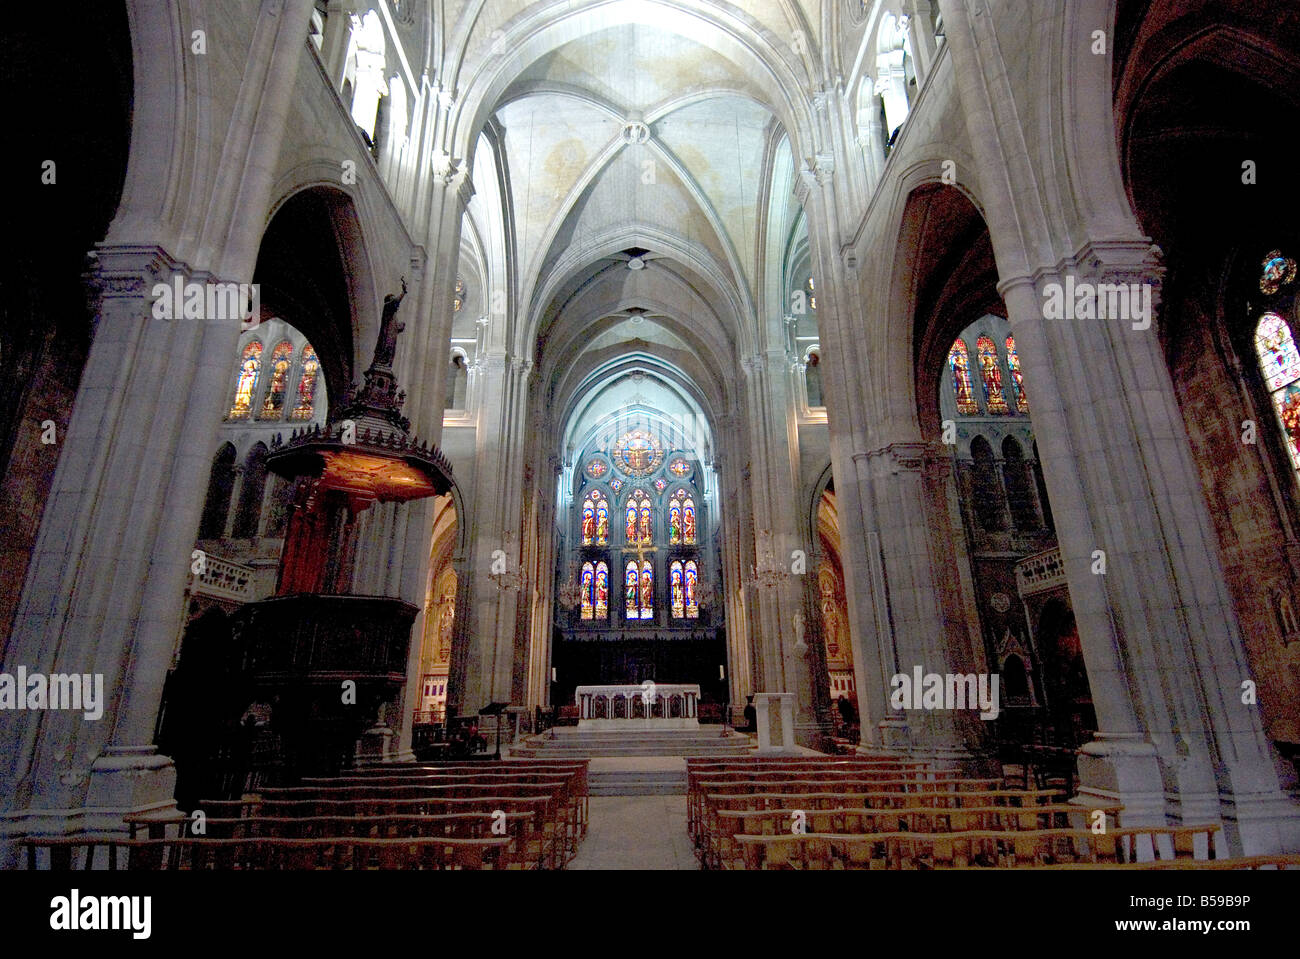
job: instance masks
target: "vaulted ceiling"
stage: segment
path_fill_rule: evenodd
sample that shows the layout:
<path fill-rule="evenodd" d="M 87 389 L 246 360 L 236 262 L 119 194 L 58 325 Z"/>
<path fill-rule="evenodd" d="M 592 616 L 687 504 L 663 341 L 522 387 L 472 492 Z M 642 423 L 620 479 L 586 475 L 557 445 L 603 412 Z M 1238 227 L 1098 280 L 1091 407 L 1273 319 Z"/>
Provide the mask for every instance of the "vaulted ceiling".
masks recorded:
<path fill-rule="evenodd" d="M 799 226 L 788 137 L 769 102 L 772 87 L 697 38 L 653 23 L 623 22 L 572 38 L 529 63 L 508 84 L 489 120 L 504 186 L 511 270 L 520 318 L 518 347 L 531 351 L 559 406 L 582 384 L 594 384 L 591 374 L 625 355 L 641 355 L 640 372 L 673 377 L 715 417 L 735 407 L 734 383 L 738 357 L 762 348 L 762 315 L 782 308 L 762 295 L 771 270 L 781 271 L 791 232 Z"/>

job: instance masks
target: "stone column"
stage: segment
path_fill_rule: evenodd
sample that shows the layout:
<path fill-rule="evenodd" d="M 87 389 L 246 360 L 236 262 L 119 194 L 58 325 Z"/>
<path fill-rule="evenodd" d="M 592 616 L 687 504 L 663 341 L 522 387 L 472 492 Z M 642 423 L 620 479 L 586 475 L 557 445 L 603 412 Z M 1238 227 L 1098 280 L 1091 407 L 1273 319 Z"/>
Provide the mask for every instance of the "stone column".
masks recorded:
<path fill-rule="evenodd" d="M 531 595 L 532 587 L 521 565 L 524 515 L 522 505 L 522 452 L 525 445 L 527 382 L 532 370 L 531 361 L 507 355 L 495 342 L 484 363 L 484 388 L 481 398 L 473 499 L 476 524 L 471 549 L 471 610 L 470 647 L 466 661 L 464 705 L 468 709 L 477 709 L 491 701 L 511 701 L 513 684 L 518 603 Z M 504 331 L 492 335 L 504 337 Z"/>
<path fill-rule="evenodd" d="M 471 599 L 471 587 L 468 558 L 464 553 L 458 551 L 452 561 L 457 577 L 456 615 L 451 648 L 445 704 L 448 716 L 455 709 L 458 714 L 464 710 L 464 692 L 466 685 L 466 668 L 468 659 L 470 636 L 467 626 Z M 469 522 L 469 517 L 457 517 L 459 521 Z"/>
<path fill-rule="evenodd" d="M 795 192 L 808 214 L 809 238 L 819 280 L 819 335 L 822 347 L 823 390 L 836 401 L 826 406 L 836 495 L 840 505 L 842 557 L 848 619 L 855 667 L 855 682 L 864 749 L 880 743 L 893 747 L 906 741 L 890 729 L 903 723 L 888 711 L 888 680 L 896 671 L 880 537 L 872 517 L 872 484 L 867 453 L 872 447 L 871 432 L 882 416 L 865 387 L 862 371 L 868 369 L 858 329 L 872 320 L 862 315 L 861 281 L 855 256 L 842 252 L 841 216 L 851 215 L 843 209 L 833 161 L 822 161 L 802 170 Z M 885 160 L 883 137 L 875 154 L 879 165 L 870 177 L 873 185 Z"/>
<path fill-rule="evenodd" d="M 956 562 L 948 537 L 947 486 L 951 476 L 950 462 L 936 445 L 913 440 L 894 443 L 854 458 L 870 472 L 872 532 L 880 544 L 880 559 L 886 583 L 893 670 L 879 694 L 888 704 L 892 688 L 887 684 L 894 674 L 911 675 L 918 665 L 923 673 L 962 674 L 989 672 L 977 636 L 971 636 L 960 608 L 962 598 L 957 579 Z M 971 763 L 984 742 L 978 710 L 896 710 L 891 705 L 886 717 L 893 722 L 885 728 L 903 740 L 881 745 L 909 748 L 912 752 L 948 763 Z M 882 657 L 888 666 L 888 650 Z"/>
<path fill-rule="evenodd" d="M 328 76 L 336 91 L 341 89 L 345 73 L 347 56 L 350 51 L 350 44 L 352 32 L 352 22 L 348 0 L 329 0 L 327 8 L 320 55 Z M 350 104 L 344 106 L 350 109 Z"/>
<path fill-rule="evenodd" d="M 1249 664 L 1220 566 L 1217 548 L 1168 371 L 1152 322 L 1162 271 L 1147 244 L 1089 246 L 1059 270 L 1002 283 L 1019 346 L 1032 372 L 1035 426 L 1099 726 L 1079 763 L 1083 797 L 1099 801 L 1119 799 L 1146 818 L 1161 819 L 1172 795 L 1170 813 L 1187 822 L 1224 820 L 1229 847 L 1248 852 L 1300 847 L 1300 816 L 1282 793 L 1272 748 L 1263 732 L 1257 705 L 1242 703 L 1242 683 L 1250 678 Z M 1103 319 L 1045 319 L 1044 306 L 1056 291 L 1102 283 L 1122 284 L 1146 315 Z"/>
<path fill-rule="evenodd" d="M 801 740 L 809 740 L 818 730 L 809 665 L 805 650 L 795 651 L 794 617 L 802 605 L 802 587 L 799 578 L 806 574 L 809 545 L 800 541 L 795 511 L 787 508 L 798 496 L 793 480 L 798 459 L 797 438 L 792 437 L 794 407 L 785 370 L 786 351 L 784 347 L 741 359 L 746 379 L 754 479 L 750 486 L 756 530 L 755 541 L 759 578 L 756 585 L 756 609 L 762 653 L 761 689 L 794 693 L 797 701 L 797 728 Z"/>
<path fill-rule="evenodd" d="M 231 128 L 228 162 L 213 186 L 215 216 L 197 249 L 221 274 L 200 271 L 152 244 L 101 244 L 91 276 L 98 291 L 96 328 L 5 656 L 4 672 L 24 664 L 30 671 L 101 674 L 106 699 L 100 719 L 85 719 L 80 711 L 3 712 L 0 736 L 8 745 L 0 774 L 3 808 L 24 811 L 2 827 L 6 832 L 26 830 L 120 829 L 122 812 L 169 805 L 174 787 L 174 769 L 152 744 L 162 688 L 182 616 L 184 593 L 210 466 L 208 446 L 185 431 L 188 424 L 218 423 L 241 324 L 239 317 L 158 319 L 152 308 L 153 285 L 179 277 L 188 284 L 250 280 L 290 95 L 309 21 L 310 0 L 262 4 Z M 113 230 L 137 213 L 119 209 Z"/>
<path fill-rule="evenodd" d="M 428 260 L 419 250 L 412 250 L 405 268 L 419 300 L 401 308 L 409 330 L 400 341 L 397 355 L 398 381 L 407 392 L 405 411 L 412 421 L 412 433 L 433 444 L 441 441 L 447 353 L 453 316 L 452 304 L 464 209 L 474 191 L 464 168 L 448 164 L 440 173 L 426 178 L 429 182 L 426 198 Z M 377 594 L 395 596 L 422 606 L 429 573 L 429 553 L 433 516 L 433 500 L 424 500 L 402 506 L 385 505 L 370 511 L 358 555 L 359 579 Z M 395 743 L 396 756 L 405 756 L 410 748 L 413 718 L 412 700 L 420 693 L 418 639 L 412 638 L 413 654 L 408 664 L 407 681 L 400 707 L 401 723 Z M 425 111 L 426 122 L 437 126 L 443 111 Z M 423 628 L 423 613 L 413 623 L 412 636 L 418 638 Z M 449 704 L 454 681 L 448 676 Z M 463 489 L 461 503 L 468 502 L 468 491 Z"/>
<path fill-rule="evenodd" d="M 930 0 L 910 0 L 907 4 L 908 26 L 918 90 L 924 86 L 925 80 L 932 68 L 937 55 L 936 39 L 933 32 L 932 22 L 932 6 Z"/>
<path fill-rule="evenodd" d="M 1162 271 L 1157 252 L 1140 233 L 1123 197 L 1114 152 L 1103 150 L 1077 173 L 1090 190 L 1083 243 L 1059 254 L 1039 203 L 1046 192 L 1026 142 L 988 7 L 969 10 L 970 0 L 940 0 L 961 100 L 984 191 L 985 207 L 1001 283 L 1034 407 L 1035 430 L 1099 725 L 1079 764 L 1084 801 L 1121 801 L 1128 820 L 1162 822 L 1167 814 L 1187 822 L 1224 820 L 1228 847 L 1245 853 L 1300 848 L 1300 815 L 1284 796 L 1256 705 L 1242 703 L 1241 683 L 1249 679 L 1248 662 L 1223 578 L 1212 528 L 1154 322 Z M 1108 60 L 1072 51 L 1071 115 L 1111 121 Z M 1108 7 L 1098 1 L 1091 11 L 1100 16 Z M 1034 29 L 1055 29 L 1046 17 Z"/>

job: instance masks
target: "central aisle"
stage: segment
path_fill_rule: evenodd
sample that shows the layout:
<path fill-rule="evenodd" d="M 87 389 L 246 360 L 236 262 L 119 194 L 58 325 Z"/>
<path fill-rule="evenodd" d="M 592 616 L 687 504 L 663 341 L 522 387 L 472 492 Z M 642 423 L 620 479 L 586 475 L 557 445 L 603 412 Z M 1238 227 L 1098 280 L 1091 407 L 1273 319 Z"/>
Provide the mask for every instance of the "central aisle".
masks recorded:
<path fill-rule="evenodd" d="M 676 794 L 647 796 L 592 796 L 589 800 L 589 828 L 576 857 L 566 868 L 576 870 L 696 870 L 698 866 L 687 832 L 685 795 Z"/>

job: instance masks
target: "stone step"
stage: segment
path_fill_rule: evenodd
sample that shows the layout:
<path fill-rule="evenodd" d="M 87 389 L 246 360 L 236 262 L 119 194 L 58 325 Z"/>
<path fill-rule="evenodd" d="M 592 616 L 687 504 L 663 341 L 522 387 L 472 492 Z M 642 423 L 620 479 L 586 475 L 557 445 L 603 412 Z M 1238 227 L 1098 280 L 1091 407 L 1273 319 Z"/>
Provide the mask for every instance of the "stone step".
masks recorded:
<path fill-rule="evenodd" d="M 519 758 L 590 759 L 605 757 L 641 757 L 740 758 L 752 754 L 755 741 L 753 737 L 729 732 L 725 736 L 721 727 L 674 730 L 657 729 L 653 730 L 599 730 L 559 727 L 542 734 L 526 737 L 511 748 L 511 755 Z"/>
<path fill-rule="evenodd" d="M 687 783 L 684 770 L 618 770 L 605 772 L 591 772 L 588 777 L 589 794 L 593 796 L 639 796 L 662 795 L 685 795 Z"/>
<path fill-rule="evenodd" d="M 682 733 L 678 735 L 669 735 L 665 733 L 586 733 L 578 735 L 557 735 L 551 738 L 544 734 L 525 737 L 530 742 L 543 743 L 550 748 L 628 743 L 635 746 L 668 745 L 679 743 L 683 746 L 730 746 L 736 743 L 752 743 L 754 739 L 743 735 L 700 735 L 696 733 Z"/>
<path fill-rule="evenodd" d="M 510 752 L 512 758 L 559 759 L 587 759 L 603 757 L 667 757 L 678 756 L 690 758 L 742 758 L 752 754 L 752 750 L 747 748 L 721 750 L 715 747 L 695 748 L 676 746 L 658 748 L 648 747 L 614 747 L 560 750 L 556 749 L 537 749 L 515 746 Z"/>

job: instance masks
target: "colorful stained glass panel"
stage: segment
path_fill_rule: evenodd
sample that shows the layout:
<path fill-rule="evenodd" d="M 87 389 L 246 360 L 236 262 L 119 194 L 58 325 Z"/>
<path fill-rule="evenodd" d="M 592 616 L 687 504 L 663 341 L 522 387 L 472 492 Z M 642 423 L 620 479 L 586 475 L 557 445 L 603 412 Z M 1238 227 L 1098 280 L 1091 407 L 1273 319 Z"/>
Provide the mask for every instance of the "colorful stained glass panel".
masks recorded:
<path fill-rule="evenodd" d="M 1006 414 L 1010 412 L 1005 399 L 1002 384 L 1002 378 L 997 349 L 993 341 L 986 336 L 981 336 L 977 342 L 977 353 L 981 376 L 985 393 L 988 413 L 996 415 Z"/>
<path fill-rule="evenodd" d="M 301 356 L 301 371 L 299 379 L 296 404 L 290 415 L 291 420 L 309 420 L 314 414 L 314 394 L 319 372 L 319 362 L 312 346 L 304 346 Z"/>
<path fill-rule="evenodd" d="M 957 411 L 961 415 L 978 415 L 980 411 L 974 395 L 970 373 L 968 352 L 964 342 L 959 339 L 954 342 L 949 354 L 949 363 L 953 377 Z"/>
<path fill-rule="evenodd" d="M 1023 381 L 1023 377 L 1013 336 L 1009 335 L 1006 340 L 1008 366 L 1011 376 L 1011 385 L 1017 412 L 1023 414 L 1029 414 L 1029 408 Z"/>
<path fill-rule="evenodd" d="M 288 382 L 293 350 L 291 344 L 286 341 L 281 343 L 274 349 L 270 359 L 270 370 L 271 378 L 258 419 L 279 419 L 283 413 L 285 398 L 288 388 Z"/>
<path fill-rule="evenodd" d="M 594 607 L 596 620 L 607 620 L 609 615 L 608 608 L 608 568 L 605 562 L 601 562 L 596 565 Z"/>
<path fill-rule="evenodd" d="M 233 402 L 228 415 L 229 419 L 241 419 L 249 415 L 260 373 L 262 344 L 255 340 L 247 344 L 242 354 L 240 371 Z"/>
<path fill-rule="evenodd" d="M 585 563 L 582 568 L 581 593 L 581 619 L 590 621 L 593 617 L 593 583 L 594 577 L 592 563 Z"/>
<path fill-rule="evenodd" d="M 1256 328 L 1256 349 L 1268 390 L 1272 392 L 1300 378 L 1300 354 L 1297 350 L 1290 328 L 1282 316 L 1266 312 Z"/>

